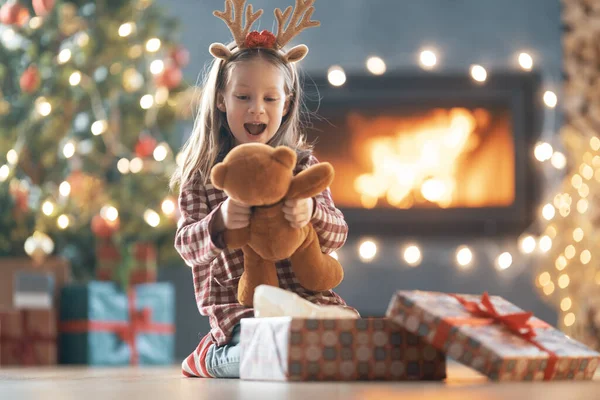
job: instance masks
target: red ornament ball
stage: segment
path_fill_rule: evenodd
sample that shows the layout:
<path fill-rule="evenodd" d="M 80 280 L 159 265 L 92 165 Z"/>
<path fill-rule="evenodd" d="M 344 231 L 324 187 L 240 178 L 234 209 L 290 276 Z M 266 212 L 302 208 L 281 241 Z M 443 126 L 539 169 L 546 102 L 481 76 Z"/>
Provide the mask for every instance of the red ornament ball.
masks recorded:
<path fill-rule="evenodd" d="M 175 63 L 179 68 L 184 67 L 188 65 L 190 59 L 190 55 L 189 51 L 185 48 L 180 46 L 176 48 L 172 51 L 170 56 Z"/>
<path fill-rule="evenodd" d="M 103 218 L 99 215 L 97 215 L 92 218 L 91 225 L 91 229 L 94 234 L 99 237 L 106 238 L 110 238 L 119 228 L 119 220 L 114 221 L 109 221 Z"/>
<path fill-rule="evenodd" d="M 0 6 L 0 23 L 7 25 L 22 25 L 26 23 L 29 19 L 29 12 L 27 8 L 15 1 L 10 1 Z"/>
<path fill-rule="evenodd" d="M 135 152 L 138 157 L 143 158 L 148 157 L 153 154 L 154 150 L 157 146 L 157 142 L 152 136 L 146 135 L 142 135 L 135 146 Z"/>
<path fill-rule="evenodd" d="M 33 64 L 24 71 L 19 81 L 21 90 L 26 93 L 30 94 L 34 92 L 39 88 L 41 80 L 40 78 L 40 74 L 37 68 Z"/>
<path fill-rule="evenodd" d="M 182 80 L 183 76 L 181 70 L 178 66 L 173 63 L 166 63 L 164 70 L 156 77 L 156 84 L 159 86 L 164 86 L 169 89 L 173 89 L 179 86 Z"/>
<path fill-rule="evenodd" d="M 51 12 L 55 4 L 55 0 L 33 0 L 32 3 L 33 8 L 37 16 L 45 16 Z"/>

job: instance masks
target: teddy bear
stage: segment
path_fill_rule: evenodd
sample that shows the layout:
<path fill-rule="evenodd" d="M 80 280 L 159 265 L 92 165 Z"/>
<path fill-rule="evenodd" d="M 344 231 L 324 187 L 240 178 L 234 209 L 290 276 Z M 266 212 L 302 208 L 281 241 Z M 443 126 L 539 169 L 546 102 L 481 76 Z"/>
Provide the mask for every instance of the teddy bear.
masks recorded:
<path fill-rule="evenodd" d="M 290 258 L 292 269 L 300 285 L 311 291 L 325 291 L 335 287 L 343 280 L 343 269 L 337 260 L 321 251 L 317 234 L 311 223 L 300 229 L 292 227 L 285 218 L 282 209 L 285 200 L 292 199 L 310 198 L 320 193 L 330 185 L 334 177 L 334 170 L 330 163 L 322 162 L 311 166 L 294 176 L 293 172 L 296 165 L 297 155 L 291 148 L 284 146 L 275 147 L 259 143 L 246 143 L 235 147 L 218 163 L 211 170 L 211 182 L 215 188 L 223 190 L 225 194 L 234 200 L 252 206 L 249 226 L 240 229 L 226 230 L 223 234 L 224 244 L 230 249 L 242 249 L 244 257 L 244 269 L 238 285 L 238 303 L 251 308 L 253 301 L 254 289 L 261 284 L 279 287 L 275 262 Z"/>

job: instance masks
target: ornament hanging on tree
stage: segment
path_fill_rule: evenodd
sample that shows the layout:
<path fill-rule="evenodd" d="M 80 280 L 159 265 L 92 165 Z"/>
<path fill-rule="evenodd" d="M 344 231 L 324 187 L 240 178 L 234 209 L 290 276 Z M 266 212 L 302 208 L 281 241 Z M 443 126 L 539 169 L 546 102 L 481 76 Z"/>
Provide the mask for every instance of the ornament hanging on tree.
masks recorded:
<path fill-rule="evenodd" d="M 29 19 L 30 15 L 28 9 L 20 4 L 16 1 L 7 1 L 0 9 L 0 23 L 7 25 L 17 25 L 21 26 L 25 24 Z"/>
<path fill-rule="evenodd" d="M 9 188 L 9 192 L 14 201 L 15 205 L 14 211 L 17 215 L 26 213 L 29 209 L 29 186 L 23 183 L 17 179 L 13 179 L 10 183 Z"/>
<path fill-rule="evenodd" d="M 155 81 L 158 86 L 164 86 L 170 89 L 177 88 L 180 84 L 183 78 L 181 70 L 174 62 L 166 62 L 163 70 L 160 74 L 156 75 Z"/>
<path fill-rule="evenodd" d="M 95 215 L 92 219 L 91 224 L 91 229 L 94 234 L 98 237 L 105 238 L 109 238 L 118 231 L 120 225 L 118 217 L 115 221 L 110 221 L 106 219 L 99 215 Z"/>
<path fill-rule="evenodd" d="M 152 155 L 157 145 L 157 141 L 151 136 L 149 134 L 143 133 L 140 137 L 135 147 L 135 152 L 138 157 L 143 158 L 150 157 L 148 156 Z"/>
<path fill-rule="evenodd" d="M 32 259 L 36 265 L 41 265 L 44 260 L 54 251 L 54 243 L 50 237 L 44 233 L 36 231 L 33 235 L 26 240 L 24 246 L 25 251 Z"/>
<path fill-rule="evenodd" d="M 24 71 L 20 79 L 20 87 L 23 92 L 30 94 L 35 92 L 39 88 L 41 80 L 40 78 L 40 74 L 36 66 L 31 65 Z"/>
<path fill-rule="evenodd" d="M 55 0 L 33 0 L 32 3 L 33 8 L 36 14 L 37 15 L 42 17 L 45 16 L 51 12 L 55 4 Z"/>
<path fill-rule="evenodd" d="M 181 46 L 180 46 L 178 47 L 177 47 L 173 50 L 172 51 L 170 55 L 171 58 L 177 66 L 181 68 L 187 66 L 189 62 L 190 56 L 190 55 L 189 51 L 185 48 Z"/>

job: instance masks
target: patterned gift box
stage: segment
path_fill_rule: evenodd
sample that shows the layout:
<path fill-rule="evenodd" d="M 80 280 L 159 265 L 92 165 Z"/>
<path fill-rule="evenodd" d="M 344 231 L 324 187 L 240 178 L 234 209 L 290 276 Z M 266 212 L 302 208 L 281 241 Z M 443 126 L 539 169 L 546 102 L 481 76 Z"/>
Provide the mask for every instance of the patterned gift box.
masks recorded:
<path fill-rule="evenodd" d="M 174 289 L 171 283 L 158 283 L 132 286 L 125 294 L 115 282 L 96 282 L 65 287 L 62 292 L 63 300 L 61 304 L 59 332 L 60 363 L 69 364 L 107 365 L 115 366 L 132 365 L 168 365 L 173 363 L 174 351 Z"/>
<path fill-rule="evenodd" d="M 240 378 L 248 380 L 305 381 L 404 380 L 443 380 L 446 376 L 445 356 L 426 343 L 388 319 L 382 318 L 348 319 L 306 319 L 287 317 L 269 317 L 241 319 L 241 347 Z"/>
<path fill-rule="evenodd" d="M 23 309 L 2 309 L 0 313 L 0 365 L 5 366 L 15 365 L 30 366 L 53 365 L 57 363 L 56 312 L 52 309 L 37 309 L 33 310 Z"/>
<path fill-rule="evenodd" d="M 418 335 L 448 356 L 486 375 L 492 380 L 526 380 L 591 379 L 598 365 L 600 354 L 573 340 L 548 324 L 526 312 L 501 297 L 493 296 L 460 295 L 432 292 L 412 291 L 397 291 L 389 304 L 387 315 L 409 331 Z"/>

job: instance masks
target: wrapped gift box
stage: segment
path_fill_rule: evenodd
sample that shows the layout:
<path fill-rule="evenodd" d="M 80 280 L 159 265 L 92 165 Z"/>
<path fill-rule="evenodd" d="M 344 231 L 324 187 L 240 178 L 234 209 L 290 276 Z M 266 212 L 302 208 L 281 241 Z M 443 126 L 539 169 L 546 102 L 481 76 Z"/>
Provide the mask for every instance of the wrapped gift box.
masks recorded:
<path fill-rule="evenodd" d="M 36 265 L 33 260 L 27 257 L 20 258 L 2 257 L 0 260 L 0 307 L 11 308 L 15 306 L 13 299 L 15 278 L 16 272 L 47 273 L 51 275 L 54 283 L 53 303 L 55 307 L 58 307 L 59 296 L 61 287 L 68 284 L 72 281 L 72 277 L 70 265 L 65 259 L 58 257 L 50 257 L 43 261 L 40 265 Z"/>
<path fill-rule="evenodd" d="M 381 318 L 349 319 L 306 319 L 287 317 L 270 317 L 241 319 L 241 347 L 240 378 L 248 380 L 306 381 L 401 380 L 443 380 L 446 376 L 445 356 L 389 319 Z"/>
<path fill-rule="evenodd" d="M 96 278 L 101 281 L 117 281 L 122 280 L 124 285 L 130 285 L 156 282 L 157 278 L 157 255 L 156 246 L 150 242 L 135 242 L 125 247 L 121 250 L 115 246 L 111 239 L 100 239 L 96 246 L 96 256 L 97 260 L 96 273 Z M 118 270 L 123 268 L 123 272 Z"/>
<path fill-rule="evenodd" d="M 174 289 L 171 283 L 142 284 L 131 287 L 125 294 L 115 282 L 102 282 L 94 281 L 86 284 L 63 287 L 60 314 L 59 337 L 60 363 L 116 366 L 127 365 L 168 365 L 173 363 L 174 349 Z"/>
<path fill-rule="evenodd" d="M 0 365 L 5 366 L 17 365 L 28 366 L 55 365 L 57 361 L 56 312 L 52 309 L 1 309 L 0 314 Z"/>
<path fill-rule="evenodd" d="M 132 245 L 130 249 L 133 260 L 133 266 L 130 273 L 129 280 L 130 284 L 150 283 L 156 281 L 157 277 L 157 252 L 156 247 L 153 243 L 147 242 L 137 242 Z"/>
<path fill-rule="evenodd" d="M 582 344 L 568 337 L 561 332 L 502 298 L 495 296 L 460 295 L 432 292 L 411 291 L 398 291 L 391 300 L 386 315 L 408 330 L 418 335 L 448 356 L 484 374 L 494 380 L 530 380 L 591 379 L 598 365 L 600 355 Z"/>

